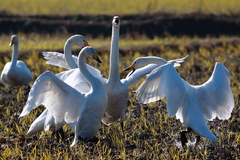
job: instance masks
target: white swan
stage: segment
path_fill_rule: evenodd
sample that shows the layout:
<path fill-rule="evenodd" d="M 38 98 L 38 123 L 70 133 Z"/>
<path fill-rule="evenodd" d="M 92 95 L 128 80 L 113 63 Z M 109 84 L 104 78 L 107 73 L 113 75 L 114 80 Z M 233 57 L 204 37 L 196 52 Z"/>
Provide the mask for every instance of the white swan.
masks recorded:
<path fill-rule="evenodd" d="M 158 66 L 159 65 L 150 65 L 145 67 L 140 70 L 138 70 L 133 74 L 130 76 L 128 76 L 124 79 L 120 79 L 119 72 L 119 37 L 120 23 L 120 19 L 117 15 L 113 17 L 112 26 L 112 34 L 110 52 L 110 67 L 109 78 L 107 79 L 103 78 L 100 73 L 99 71 L 95 70 L 96 73 L 91 72 L 94 76 L 101 80 L 108 95 L 108 104 L 104 115 L 102 121 L 104 124 L 108 125 L 117 121 L 120 120 L 121 124 L 123 125 L 123 124 L 125 113 L 126 108 L 128 100 L 128 87 L 135 83 L 142 78 L 148 73 Z M 74 82 L 68 83 L 70 85 L 74 88 L 77 87 L 78 90 L 85 91 L 85 92 L 89 90 L 88 84 L 83 81 L 82 80 L 81 75 L 77 73 L 73 73 L 75 74 L 70 76 L 69 81 L 74 78 Z M 75 55 L 70 58 L 76 59 Z M 60 67 L 63 67 L 67 65 L 68 64 L 62 64 L 64 65 Z M 63 79 L 65 77 L 64 75 L 60 77 Z M 60 58 L 59 61 L 63 61 Z M 73 62 L 77 60 L 75 60 L 70 61 Z M 177 62 L 178 64 L 178 60 L 174 60 Z"/>
<path fill-rule="evenodd" d="M 29 85 L 32 79 L 32 75 L 30 71 L 23 61 L 19 60 L 18 59 L 18 45 L 19 43 L 18 38 L 15 34 L 11 37 L 11 41 L 10 46 L 13 46 L 11 62 L 6 63 L 1 74 L 1 80 L 3 84 L 9 87 L 12 87 L 24 85 Z"/>
<path fill-rule="evenodd" d="M 100 62 L 96 54 L 96 51 L 91 47 L 84 47 L 81 51 L 78 57 L 79 61 L 79 68 L 82 75 L 87 81 L 90 85 L 91 88 L 89 92 L 85 93 L 82 93 L 76 90 L 64 82 L 52 73 L 48 71 L 39 76 L 36 80 L 31 90 L 25 107 L 19 117 L 26 116 L 32 110 L 42 104 L 47 108 L 48 113 L 46 117 L 44 122 L 46 128 L 51 123 L 53 115 L 55 124 L 61 126 L 63 121 L 64 121 L 75 129 L 75 135 L 74 140 L 71 146 L 75 145 L 79 138 L 86 139 L 92 139 L 96 134 L 101 125 L 101 119 L 104 113 L 107 104 L 108 98 L 107 94 L 102 84 L 98 79 L 91 75 L 86 66 L 86 55 L 90 56 Z"/>
<path fill-rule="evenodd" d="M 64 54 L 56 52 L 52 52 L 46 51 L 42 52 L 44 58 L 48 60 L 46 63 L 49 64 L 57 66 L 60 66 L 69 69 L 78 68 L 77 63 L 77 58 L 76 56 L 73 60 L 72 56 L 72 52 L 71 51 L 73 46 L 78 46 L 81 48 L 86 47 L 84 46 L 89 46 L 87 39 L 84 36 L 80 35 L 73 35 L 67 40 L 64 46 Z"/>
<path fill-rule="evenodd" d="M 119 120 L 120 120 L 122 126 L 123 128 L 123 123 L 125 115 L 125 111 L 127 106 L 129 95 L 129 87 L 133 84 L 140 80 L 142 78 L 148 73 L 152 70 L 158 66 L 156 65 L 151 65 L 141 69 L 143 70 L 139 70 L 130 76 L 128 76 L 124 79 L 120 79 L 119 72 L 119 37 L 120 23 L 120 19 L 117 15 L 113 17 L 112 26 L 112 38 L 110 52 L 110 69 L 109 76 L 108 80 L 104 86 L 108 94 L 108 104 L 102 120 L 103 123 L 107 125 L 115 122 Z M 178 60 L 174 61 L 178 63 Z"/>
<path fill-rule="evenodd" d="M 173 65 L 168 63 L 168 64 L 159 67 L 154 70 L 148 75 L 146 79 L 139 87 L 136 91 L 136 95 L 139 102 L 144 104 L 152 102 L 157 101 L 166 97 L 167 99 L 167 106 L 168 116 L 172 117 L 176 114 L 176 118 L 180 120 L 189 130 L 181 132 L 181 140 L 183 147 L 187 141 L 185 133 L 192 131 L 198 135 L 197 142 L 200 140 L 200 135 L 205 137 L 212 141 L 217 141 L 217 137 L 213 134 L 211 132 L 207 126 L 206 120 L 212 120 L 217 117 L 220 119 L 228 119 L 231 115 L 234 105 L 234 101 L 232 93 L 230 86 L 230 74 L 226 68 L 220 63 L 216 63 L 212 75 L 208 81 L 201 85 L 192 85 L 188 83 L 180 77 Z"/>
<path fill-rule="evenodd" d="M 50 64 L 57 66 L 61 66 L 68 69 L 73 68 L 78 68 L 77 62 L 79 58 L 74 56 L 74 60 L 72 57 L 72 53 L 71 52 L 72 46 L 78 46 L 82 48 L 89 45 L 87 40 L 84 36 L 80 35 L 72 35 L 66 42 L 64 46 L 64 54 L 56 52 L 42 52 L 44 57 L 44 58 L 49 60 L 45 63 Z M 76 69 L 72 70 L 64 71 L 56 75 L 59 78 L 74 88 L 83 93 L 89 92 L 90 88 L 90 87 L 85 79 L 81 74 L 79 70 L 80 69 Z M 39 117 L 34 120 L 34 121 L 31 125 L 27 133 L 27 136 L 30 136 L 38 132 L 50 129 L 55 129 L 57 130 L 61 129 L 61 125 L 65 122 L 59 123 L 57 127 L 54 123 L 54 118 L 49 115 L 48 114 L 50 114 L 46 109 Z M 87 64 L 88 69 L 93 75 L 102 77 L 101 76 L 101 74 L 98 70 Z M 47 116 L 47 114 L 52 123 L 51 124 L 49 120 L 49 124 L 46 128 L 45 124 L 45 120 Z M 59 133 L 61 134 L 62 138 L 64 138 L 63 132 Z"/>

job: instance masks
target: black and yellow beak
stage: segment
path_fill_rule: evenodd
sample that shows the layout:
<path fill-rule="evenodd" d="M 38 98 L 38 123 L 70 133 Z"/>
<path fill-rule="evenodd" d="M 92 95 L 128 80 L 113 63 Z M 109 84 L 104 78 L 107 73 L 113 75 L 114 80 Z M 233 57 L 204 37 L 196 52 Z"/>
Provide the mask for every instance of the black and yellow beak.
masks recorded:
<path fill-rule="evenodd" d="M 102 63 L 97 54 L 98 53 L 94 53 L 93 56 L 93 60 L 94 58 L 97 62 Z"/>
<path fill-rule="evenodd" d="M 117 25 L 119 22 L 119 17 L 116 17 L 114 20 Z"/>
<path fill-rule="evenodd" d="M 9 45 L 10 46 L 12 46 L 14 44 L 14 40 L 12 39 Z"/>
<path fill-rule="evenodd" d="M 129 76 L 134 73 L 135 69 L 135 63 L 132 64 L 132 65 L 127 68 L 126 68 L 122 71 L 126 71 L 131 70 L 133 71 L 129 74 Z"/>

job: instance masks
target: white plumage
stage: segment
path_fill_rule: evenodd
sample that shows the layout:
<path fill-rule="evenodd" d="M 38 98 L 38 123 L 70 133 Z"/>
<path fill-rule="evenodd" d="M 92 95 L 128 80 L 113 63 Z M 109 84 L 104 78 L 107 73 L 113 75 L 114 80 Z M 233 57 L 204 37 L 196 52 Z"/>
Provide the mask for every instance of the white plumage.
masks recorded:
<path fill-rule="evenodd" d="M 18 38 L 15 34 L 11 37 L 11 41 L 10 46 L 12 46 L 13 44 L 12 57 L 11 62 L 6 63 L 1 74 L 1 80 L 3 84 L 9 87 L 12 87 L 24 85 L 29 85 L 32 79 L 32 75 L 30 71 L 23 61 L 19 60 L 18 59 L 18 45 L 19 43 Z"/>
<path fill-rule="evenodd" d="M 157 101 L 166 97 L 167 99 L 167 106 L 168 116 L 172 117 L 176 114 L 176 118 L 180 120 L 184 125 L 198 135 L 202 135 L 212 141 L 216 141 L 217 137 L 213 134 L 211 132 L 207 126 L 206 120 L 212 120 L 217 117 L 220 119 L 226 119 L 230 118 L 234 105 L 234 101 L 232 93 L 230 86 L 230 74 L 226 68 L 220 63 L 216 63 L 212 75 L 208 81 L 201 85 L 192 85 L 188 83 L 180 77 L 173 65 L 168 63 L 168 64 L 159 67 L 154 70 L 148 75 L 146 79 L 139 87 L 136 91 L 137 98 L 139 102 L 144 104 Z M 187 141 L 186 140 L 182 142 L 183 146 Z M 185 138 L 185 132 L 182 136 L 181 138 Z"/>
<path fill-rule="evenodd" d="M 56 52 L 45 51 L 43 52 L 42 53 L 44 57 L 44 58 L 48 60 L 46 63 L 49 64 L 57 66 L 61 66 L 61 67 L 69 69 L 78 68 L 77 63 L 77 57 L 76 57 L 73 59 L 71 50 L 73 46 L 77 46 L 81 48 L 82 48 L 89 45 L 87 40 L 84 36 L 80 35 L 73 35 L 67 40 L 64 46 L 64 54 Z"/>
<path fill-rule="evenodd" d="M 42 114 L 43 116 L 46 115 L 43 119 L 44 119 L 44 127 L 49 129 L 52 124 L 53 117 L 56 126 L 60 126 L 64 123 L 70 124 L 75 130 L 75 135 L 74 140 L 71 146 L 75 145 L 80 137 L 84 139 L 92 139 L 96 135 L 98 130 L 101 125 L 101 119 L 104 113 L 107 103 L 108 99 L 107 94 L 101 82 L 96 78 L 90 74 L 86 66 L 86 55 L 87 55 L 99 61 L 95 50 L 91 47 L 84 47 L 81 51 L 78 57 L 79 61 L 79 68 L 82 75 L 90 85 L 90 91 L 86 93 L 82 93 L 73 88 L 69 85 L 64 82 L 52 73 L 48 71 L 39 76 L 34 83 L 25 106 L 20 116 L 20 117 L 25 116 L 32 110 L 42 104 L 47 108 Z M 41 122 L 42 117 L 38 117 Z"/>
<path fill-rule="evenodd" d="M 56 75 L 56 76 L 69 85 L 82 93 L 87 93 L 90 89 L 90 87 L 84 77 L 81 75 L 77 65 L 78 57 L 72 56 L 72 54 L 71 50 L 73 46 L 77 46 L 81 48 L 88 46 L 88 42 L 86 38 L 84 36 L 80 35 L 72 35 L 66 42 L 64 46 L 64 54 L 56 52 L 47 52 L 49 51 L 42 52 L 44 57 L 44 58 L 49 60 L 45 63 L 57 66 L 61 66 L 71 70 L 65 71 L 64 71 Z M 27 133 L 27 136 L 30 136 L 40 131 L 45 131 L 49 129 L 54 129 L 58 130 L 60 129 L 62 124 L 64 124 L 64 121 L 56 126 L 54 123 L 54 119 L 51 115 L 46 109 L 31 125 Z M 87 64 L 86 64 L 88 69 L 91 73 L 92 74 L 96 76 L 102 77 L 100 71 L 91 66 Z M 48 114 L 48 118 L 49 120 L 50 118 L 52 123 L 50 123 L 50 120 L 48 126 L 45 126 L 45 120 L 47 116 Z"/>
<path fill-rule="evenodd" d="M 112 34 L 110 52 L 110 70 L 108 79 L 103 78 L 100 73 L 100 72 L 95 70 L 96 73 L 90 72 L 102 82 L 106 91 L 107 91 L 108 97 L 108 104 L 104 115 L 102 121 L 103 123 L 108 125 L 115 122 L 119 120 L 122 122 L 124 121 L 125 112 L 129 96 L 128 91 L 128 87 L 135 83 L 145 76 L 148 73 L 158 66 L 159 65 L 152 65 L 145 67 L 140 70 L 136 71 L 135 73 L 130 76 L 128 76 L 124 79 L 120 79 L 119 70 L 119 37 L 120 23 L 120 19 L 117 15 L 113 17 L 112 26 Z M 88 84 L 86 82 L 82 81 L 81 75 L 75 72 L 74 75 L 75 78 L 72 78 L 73 76 L 69 74 L 69 77 L 74 80 L 74 82 L 68 84 L 70 85 L 79 90 L 81 90 L 85 92 L 89 90 Z M 69 64 L 63 64 L 61 67 L 67 66 Z M 72 56 L 74 60 L 77 57 L 73 56 Z M 59 61 L 63 61 L 60 58 Z M 77 88 L 78 86 L 82 86 L 78 88 Z"/>

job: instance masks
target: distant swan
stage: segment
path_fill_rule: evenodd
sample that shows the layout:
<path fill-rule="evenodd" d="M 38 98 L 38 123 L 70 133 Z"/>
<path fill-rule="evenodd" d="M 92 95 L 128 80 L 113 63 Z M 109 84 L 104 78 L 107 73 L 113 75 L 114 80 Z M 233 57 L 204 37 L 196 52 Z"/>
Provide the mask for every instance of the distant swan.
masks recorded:
<path fill-rule="evenodd" d="M 47 108 L 48 115 L 45 119 L 45 127 L 48 127 L 49 123 L 52 123 L 52 116 L 54 117 L 54 121 L 56 125 L 60 124 L 64 121 L 72 127 L 75 131 L 75 135 L 74 140 L 71 146 L 75 145 L 79 139 L 89 140 L 93 138 L 97 133 L 101 125 L 101 119 L 104 113 L 107 103 L 108 99 L 107 94 L 102 84 L 98 79 L 91 75 L 86 66 L 86 56 L 93 58 L 99 62 L 100 62 L 96 54 L 96 51 L 91 47 L 84 47 L 81 51 L 78 57 L 79 61 L 79 69 L 82 75 L 90 85 L 91 89 L 88 93 L 82 93 L 73 88 L 64 82 L 52 73 L 48 71 L 39 76 L 34 83 L 25 106 L 20 116 L 20 117 L 25 116 L 32 110 L 42 104 Z"/>
<path fill-rule="evenodd" d="M 181 142 L 183 147 L 187 143 L 187 139 L 185 134 L 191 131 L 197 135 L 197 143 L 200 139 L 200 135 L 205 137 L 212 141 L 217 141 L 217 137 L 213 134 L 211 132 L 207 126 L 206 120 L 212 120 L 217 117 L 220 119 L 226 119 L 230 118 L 234 105 L 234 101 L 232 93 L 230 86 L 230 74 L 226 68 L 220 63 L 216 63 L 212 75 L 208 81 L 201 85 L 192 85 L 188 83 L 180 77 L 173 65 L 168 63 L 168 64 L 159 67 L 154 70 L 148 75 L 146 79 L 139 87 L 136 91 L 136 95 L 139 102 L 144 104 L 154 102 L 164 98 L 165 96 L 167 99 L 167 109 L 169 118 L 175 116 L 186 126 L 188 130 L 181 132 Z"/>
<path fill-rule="evenodd" d="M 9 87 L 12 87 L 25 85 L 29 85 L 32 79 L 32 75 L 30 71 L 23 61 L 19 60 L 18 59 L 18 42 L 19 44 L 18 38 L 15 34 L 11 37 L 11 41 L 10 46 L 13 46 L 11 62 L 6 63 L 1 74 L 1 80 L 3 84 Z"/>
<path fill-rule="evenodd" d="M 128 101 L 129 95 L 128 91 L 128 87 L 135 83 L 145 76 L 148 73 L 158 66 L 159 65 L 153 65 L 142 68 L 140 72 L 140 69 L 130 76 L 129 76 L 124 79 L 120 79 L 119 70 L 119 37 L 120 23 L 120 19 L 117 15 L 113 17 L 112 26 L 112 32 L 110 52 L 110 68 L 109 75 L 108 79 L 106 79 L 101 76 L 99 71 L 95 70 L 96 74 L 92 73 L 93 75 L 99 79 L 103 83 L 104 87 L 107 92 L 108 96 L 108 102 L 106 110 L 102 120 L 103 123 L 107 125 L 111 124 L 119 120 L 120 120 L 122 128 L 125 115 L 125 112 Z M 72 83 L 71 82 L 71 86 L 78 87 L 76 86 L 80 86 L 82 87 L 77 89 L 81 90 L 84 90 L 85 92 L 89 90 L 88 84 L 84 82 L 80 76 L 75 73 L 73 74 L 77 78 L 72 78 L 76 81 Z M 68 64 L 64 64 L 62 67 L 66 66 Z M 72 56 L 75 60 L 77 58 L 73 56 Z M 59 61 L 63 61 L 60 58 Z"/>

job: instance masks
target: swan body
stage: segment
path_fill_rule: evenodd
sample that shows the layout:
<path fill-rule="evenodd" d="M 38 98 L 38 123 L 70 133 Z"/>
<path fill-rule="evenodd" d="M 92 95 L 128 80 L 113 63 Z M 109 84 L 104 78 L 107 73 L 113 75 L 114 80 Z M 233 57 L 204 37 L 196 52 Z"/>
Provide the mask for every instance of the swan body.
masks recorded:
<path fill-rule="evenodd" d="M 88 46 L 88 42 L 86 38 L 84 36 L 80 35 L 72 35 L 66 42 L 64 46 L 64 54 L 56 52 L 47 52 L 49 51 L 42 52 L 44 58 L 49 60 L 45 63 L 50 64 L 57 66 L 61 66 L 68 69 L 74 68 L 76 69 L 72 70 L 64 71 L 56 75 L 59 78 L 68 84 L 72 84 L 71 86 L 79 91 L 83 93 L 84 92 L 85 93 L 90 90 L 90 86 L 87 83 L 83 76 L 79 77 L 83 79 L 79 84 L 79 78 L 75 78 L 76 74 L 80 76 L 80 72 L 77 65 L 78 57 L 76 57 L 72 58 L 72 55 L 71 50 L 73 46 L 78 46 L 81 48 Z M 45 131 L 51 128 L 57 130 L 61 129 L 61 124 L 64 124 L 64 122 L 60 124 L 57 127 L 54 123 L 54 118 L 50 116 L 46 109 L 37 119 L 33 122 L 28 131 L 27 136 L 30 136 L 40 131 Z M 102 74 L 97 70 L 91 66 L 87 64 L 88 69 L 89 69 L 92 74 L 98 76 Z M 45 119 L 48 115 L 49 120 L 50 119 L 48 127 L 44 127 L 45 125 Z M 82 87 L 81 88 L 82 84 L 86 84 L 82 86 L 87 86 L 86 88 Z"/>
<path fill-rule="evenodd" d="M 44 58 L 48 60 L 46 63 L 49 64 L 57 66 L 61 66 L 61 67 L 69 69 L 72 68 L 78 68 L 77 63 L 78 58 L 76 57 L 72 58 L 72 54 L 71 50 L 73 46 L 78 46 L 81 48 L 82 48 L 89 45 L 87 40 L 84 36 L 80 35 L 73 35 L 67 40 L 64 46 L 64 54 L 56 52 L 47 52 L 49 51 L 42 52 Z"/>
<path fill-rule="evenodd" d="M 212 141 L 217 141 L 217 137 L 209 131 L 206 120 L 212 120 L 217 117 L 220 119 L 226 119 L 230 118 L 234 105 L 234 101 L 232 93 L 230 86 L 230 74 L 226 68 L 219 62 L 215 64 L 215 67 L 212 75 L 208 81 L 201 85 L 191 85 L 181 78 L 172 64 L 168 63 L 155 69 L 148 75 L 146 79 L 139 87 L 136 91 L 136 95 L 139 102 L 144 104 L 154 102 L 164 98 L 165 96 L 167 99 L 167 106 L 168 116 L 172 117 L 176 114 L 176 118 L 180 120 L 186 127 L 194 133 L 205 137 Z M 185 134 L 181 134 L 181 137 L 186 139 Z M 182 142 L 183 146 L 187 141 Z"/>
<path fill-rule="evenodd" d="M 13 46 L 11 62 L 6 63 L 1 74 L 1 80 L 3 84 L 9 87 L 12 87 L 25 85 L 29 85 L 32 79 L 32 75 L 30 71 L 23 61 L 19 60 L 18 59 L 18 42 L 19 44 L 18 38 L 15 34 L 11 37 L 11 41 L 10 46 Z"/>
<path fill-rule="evenodd" d="M 36 80 L 31 90 L 25 107 L 19 117 L 25 116 L 31 112 L 35 108 L 42 104 L 48 109 L 42 113 L 42 117 L 37 117 L 44 122 L 44 128 L 51 128 L 53 117 L 55 125 L 61 126 L 63 122 L 67 123 L 74 129 L 75 133 L 74 141 L 71 146 L 75 145 L 80 137 L 84 139 L 89 139 L 93 138 L 96 134 L 101 125 L 101 119 L 104 113 L 107 104 L 108 98 L 107 94 L 102 84 L 98 79 L 91 75 L 86 66 L 86 56 L 90 56 L 100 62 L 100 61 L 96 55 L 96 51 L 91 47 L 84 47 L 81 51 L 78 57 L 79 61 L 78 63 L 80 71 L 82 75 L 90 85 L 91 89 L 86 93 L 82 93 L 73 88 L 60 79 L 52 73 L 48 71 L 39 76 Z"/>

